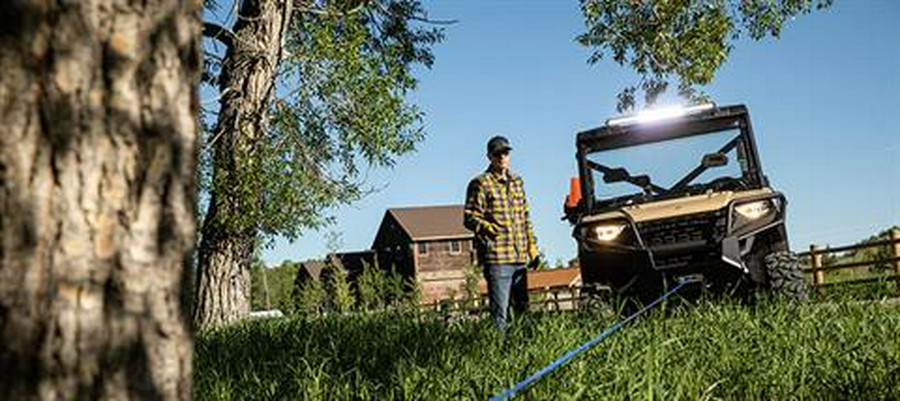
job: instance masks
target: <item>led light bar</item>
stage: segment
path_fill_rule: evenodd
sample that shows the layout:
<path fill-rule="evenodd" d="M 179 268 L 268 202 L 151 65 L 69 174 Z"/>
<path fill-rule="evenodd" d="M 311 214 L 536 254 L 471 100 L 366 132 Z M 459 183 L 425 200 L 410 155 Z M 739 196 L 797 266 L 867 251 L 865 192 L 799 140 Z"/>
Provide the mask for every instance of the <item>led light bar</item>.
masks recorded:
<path fill-rule="evenodd" d="M 647 109 L 643 110 L 636 115 L 629 116 L 610 119 L 605 123 L 609 126 L 619 126 L 655 122 L 664 120 L 677 118 L 706 111 L 714 108 L 714 104 L 709 103 L 685 107 L 680 106 L 670 107 L 666 107 L 651 109 Z"/>

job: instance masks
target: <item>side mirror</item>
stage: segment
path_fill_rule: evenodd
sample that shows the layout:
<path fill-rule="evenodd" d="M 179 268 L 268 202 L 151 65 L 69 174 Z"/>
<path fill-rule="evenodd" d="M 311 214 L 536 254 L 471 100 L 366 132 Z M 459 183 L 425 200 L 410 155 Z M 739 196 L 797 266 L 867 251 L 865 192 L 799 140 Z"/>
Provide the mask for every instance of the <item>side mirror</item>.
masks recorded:
<path fill-rule="evenodd" d="M 611 183 L 624 181 L 628 179 L 629 175 L 627 171 L 623 168 L 613 168 L 603 174 L 603 181 L 606 183 Z"/>
<path fill-rule="evenodd" d="M 703 156 L 702 162 L 702 166 L 707 168 L 725 166 L 728 162 L 728 158 L 726 154 L 720 153 L 711 153 Z"/>
<path fill-rule="evenodd" d="M 631 177 L 632 181 L 637 185 L 641 187 L 645 188 L 649 186 L 651 181 L 648 175 L 639 175 Z"/>

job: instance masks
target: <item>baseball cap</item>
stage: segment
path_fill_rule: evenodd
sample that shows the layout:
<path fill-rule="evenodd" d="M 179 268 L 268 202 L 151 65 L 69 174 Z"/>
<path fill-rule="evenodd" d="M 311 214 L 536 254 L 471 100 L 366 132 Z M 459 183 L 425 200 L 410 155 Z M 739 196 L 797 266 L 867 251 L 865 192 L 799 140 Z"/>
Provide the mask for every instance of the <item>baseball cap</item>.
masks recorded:
<path fill-rule="evenodd" d="M 487 148 L 488 154 L 492 155 L 497 152 L 505 150 L 508 151 L 512 149 L 507 138 L 498 135 L 493 137 L 489 140 L 487 144 Z"/>

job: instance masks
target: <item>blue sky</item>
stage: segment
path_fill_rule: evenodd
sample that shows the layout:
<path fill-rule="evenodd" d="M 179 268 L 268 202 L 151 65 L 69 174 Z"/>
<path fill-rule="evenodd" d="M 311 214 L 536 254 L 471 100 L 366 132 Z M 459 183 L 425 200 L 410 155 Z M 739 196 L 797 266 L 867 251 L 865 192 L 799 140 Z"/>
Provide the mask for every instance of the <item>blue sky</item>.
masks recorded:
<path fill-rule="evenodd" d="M 419 73 L 420 87 L 410 98 L 424 111 L 427 136 L 416 152 L 401 158 L 393 169 L 369 171 L 369 183 L 381 190 L 359 202 L 333 211 L 337 223 L 321 232 L 309 232 L 293 243 L 280 239 L 261 253 L 268 265 L 319 257 L 328 252 L 325 233 L 338 232 L 342 251 L 368 249 L 386 208 L 422 205 L 462 204 L 468 181 L 486 167 L 484 143 L 495 133 L 506 135 L 513 144 L 512 168 L 523 176 L 539 246 L 551 262 L 573 258 L 576 250 L 568 223 L 559 219 L 570 176 L 576 175 L 574 134 L 598 125 L 615 114 L 616 93 L 637 78 L 632 72 L 607 60 L 591 67 L 586 62 L 590 52 L 573 41 L 584 27 L 577 0 L 528 1 L 454 0 L 425 2 L 432 18 L 459 20 L 447 29 L 445 42 L 435 47 L 436 62 L 433 68 Z M 788 195 L 788 231 L 794 250 L 806 249 L 811 243 L 837 245 L 853 242 L 900 222 L 900 30 L 900 2 L 893 0 L 837 0 L 831 9 L 796 18 L 783 30 L 780 40 L 738 41 L 729 59 L 706 90 L 719 105 L 744 103 L 749 107 L 764 168 L 774 187 Z"/>

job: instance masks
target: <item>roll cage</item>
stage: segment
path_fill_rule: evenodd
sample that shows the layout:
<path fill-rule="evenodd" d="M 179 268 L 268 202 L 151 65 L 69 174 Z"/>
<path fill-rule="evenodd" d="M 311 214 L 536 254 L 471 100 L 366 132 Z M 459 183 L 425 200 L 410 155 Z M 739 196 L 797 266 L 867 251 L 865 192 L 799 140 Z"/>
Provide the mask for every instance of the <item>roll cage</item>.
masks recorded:
<path fill-rule="evenodd" d="M 624 168 L 610 167 L 588 159 L 589 154 L 597 152 L 659 142 L 737 128 L 740 134 L 719 149 L 717 153 L 724 154 L 738 146 L 742 176 L 739 184 L 746 189 L 755 189 L 768 186 L 768 181 L 762 171 L 747 108 L 742 105 L 716 107 L 694 114 L 661 121 L 623 125 L 607 125 L 577 133 L 577 159 L 581 184 L 583 205 L 579 209 L 588 213 L 604 211 L 618 207 L 626 200 L 634 199 L 634 195 L 599 202 L 595 197 L 593 171 L 617 177 L 617 181 L 627 182 L 643 189 L 646 196 L 658 199 L 671 197 L 694 191 L 721 190 L 715 182 L 697 187 L 688 184 L 709 168 L 703 162 L 667 189 L 655 184 L 646 176 L 633 176 Z"/>

